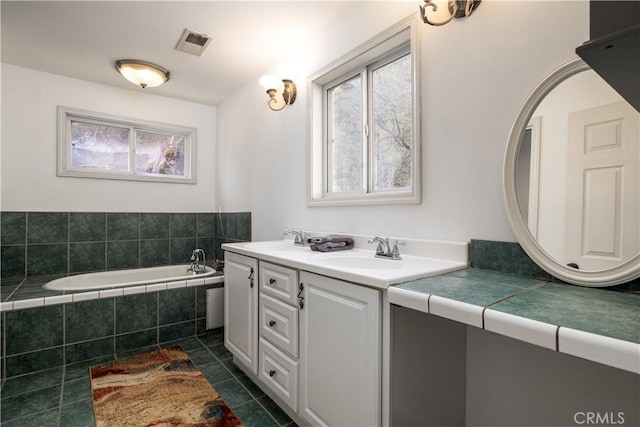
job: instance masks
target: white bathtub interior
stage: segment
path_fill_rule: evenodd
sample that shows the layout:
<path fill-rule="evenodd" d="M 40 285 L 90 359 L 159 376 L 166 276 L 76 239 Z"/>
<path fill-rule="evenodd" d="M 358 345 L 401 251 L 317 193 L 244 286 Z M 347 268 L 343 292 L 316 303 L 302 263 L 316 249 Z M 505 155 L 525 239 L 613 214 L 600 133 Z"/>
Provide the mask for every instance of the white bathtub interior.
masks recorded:
<path fill-rule="evenodd" d="M 154 267 L 122 270 L 115 270 L 100 272 L 80 274 L 56 279 L 43 285 L 44 289 L 62 291 L 81 291 L 124 287 L 154 283 L 179 281 L 183 280 L 198 279 L 211 276 L 216 273 L 215 269 L 209 267 L 205 267 L 205 272 L 197 274 L 188 271 L 189 265 L 173 265 L 171 266 Z"/>

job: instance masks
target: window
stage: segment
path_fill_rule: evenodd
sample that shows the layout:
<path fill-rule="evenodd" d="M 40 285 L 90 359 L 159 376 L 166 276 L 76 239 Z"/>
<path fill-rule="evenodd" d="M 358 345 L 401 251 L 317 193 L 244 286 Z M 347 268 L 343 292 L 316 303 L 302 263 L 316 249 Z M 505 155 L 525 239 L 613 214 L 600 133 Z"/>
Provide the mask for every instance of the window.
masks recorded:
<path fill-rule="evenodd" d="M 419 27 L 413 18 L 408 19 L 311 77 L 311 105 L 312 109 L 310 171 L 309 205 L 340 205 L 402 203 L 420 203 L 419 158 L 420 139 L 417 77 L 419 63 L 417 41 L 419 37 L 411 36 Z"/>
<path fill-rule="evenodd" d="M 138 121 L 95 113 L 58 107 L 58 176 L 181 183 L 196 184 L 195 173 L 196 131 L 194 128 Z"/>

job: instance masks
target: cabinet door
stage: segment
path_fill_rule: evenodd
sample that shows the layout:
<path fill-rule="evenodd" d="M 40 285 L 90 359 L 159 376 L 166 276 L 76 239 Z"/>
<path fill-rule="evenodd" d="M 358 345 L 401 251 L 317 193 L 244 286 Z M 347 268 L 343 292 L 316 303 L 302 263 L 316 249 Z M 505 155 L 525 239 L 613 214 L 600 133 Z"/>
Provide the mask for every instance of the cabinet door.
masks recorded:
<path fill-rule="evenodd" d="M 300 415 L 312 425 L 345 426 L 376 426 L 381 424 L 381 345 L 380 291 L 309 273 L 303 271 L 300 276 L 303 288 L 300 314 Z"/>
<path fill-rule="evenodd" d="M 257 304 L 258 296 L 258 271 L 256 259 L 228 252 L 225 252 L 225 269 L 224 273 L 225 281 L 225 347 L 256 375 L 258 371 L 258 308 Z"/>

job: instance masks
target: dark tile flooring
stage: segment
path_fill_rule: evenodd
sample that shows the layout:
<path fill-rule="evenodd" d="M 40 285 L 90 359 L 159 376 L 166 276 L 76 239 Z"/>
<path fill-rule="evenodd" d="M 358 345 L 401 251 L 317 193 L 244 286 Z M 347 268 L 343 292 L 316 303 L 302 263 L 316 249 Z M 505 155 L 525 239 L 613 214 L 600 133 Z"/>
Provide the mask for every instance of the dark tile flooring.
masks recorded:
<path fill-rule="evenodd" d="M 111 360 L 164 347 L 181 346 L 189 355 L 191 359 L 241 420 L 246 427 L 277 427 L 282 426 L 295 427 L 295 423 L 255 384 L 233 363 L 231 354 L 225 348 L 223 342 L 223 330 L 220 328 L 199 336 L 163 343 L 159 346 L 147 347 L 108 357 L 68 365 L 21 376 L 9 378 L 3 381 L 0 400 L 1 427 L 87 427 L 94 426 L 94 422 L 89 373 L 89 366 Z"/>

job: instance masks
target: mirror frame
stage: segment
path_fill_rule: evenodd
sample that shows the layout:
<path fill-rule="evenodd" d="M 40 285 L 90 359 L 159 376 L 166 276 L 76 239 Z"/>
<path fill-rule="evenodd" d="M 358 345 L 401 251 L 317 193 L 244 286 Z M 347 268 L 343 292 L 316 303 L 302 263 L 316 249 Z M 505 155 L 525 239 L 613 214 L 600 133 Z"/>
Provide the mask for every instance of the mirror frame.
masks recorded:
<path fill-rule="evenodd" d="M 595 271 L 583 271 L 574 269 L 561 264 L 549 255 L 538 243 L 533 237 L 520 211 L 516 191 L 516 162 L 523 134 L 535 110 L 545 97 L 557 86 L 568 78 L 581 72 L 592 69 L 580 59 L 576 58 L 562 65 L 546 77 L 528 96 L 513 122 L 507 142 L 504 159 L 503 170 L 503 200 L 509 222 L 512 230 L 523 249 L 536 264 L 552 276 L 573 284 L 592 287 L 606 287 L 627 282 L 640 277 L 640 253 L 621 265 L 610 269 Z"/>

